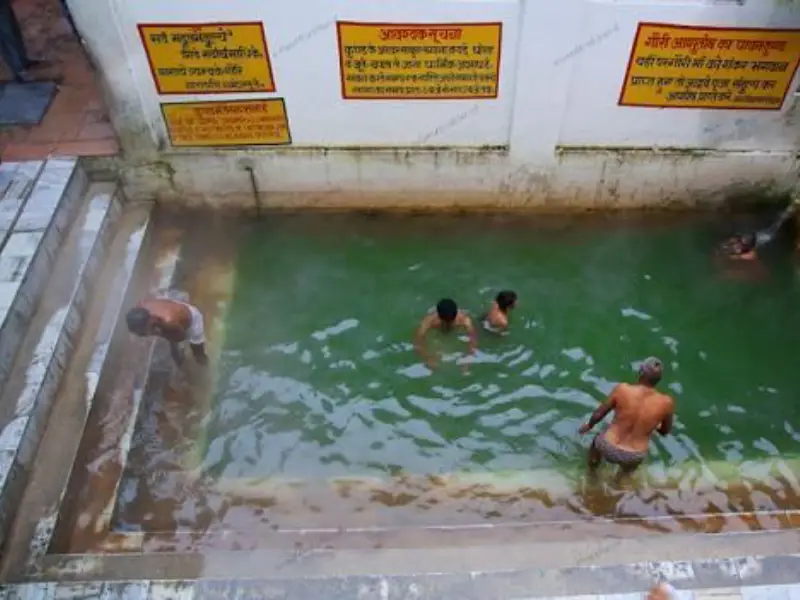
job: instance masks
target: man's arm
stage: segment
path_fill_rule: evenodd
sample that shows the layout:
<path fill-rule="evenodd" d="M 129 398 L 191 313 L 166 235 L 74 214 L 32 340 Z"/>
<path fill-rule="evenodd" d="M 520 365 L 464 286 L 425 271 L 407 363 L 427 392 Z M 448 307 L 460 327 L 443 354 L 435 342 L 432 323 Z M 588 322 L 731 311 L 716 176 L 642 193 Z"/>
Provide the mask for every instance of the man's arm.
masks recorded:
<path fill-rule="evenodd" d="M 162 320 L 153 326 L 153 334 L 163 338 L 170 342 L 175 344 L 183 342 L 186 338 L 186 330 L 179 325 Z"/>
<path fill-rule="evenodd" d="M 588 422 L 579 428 L 579 432 L 583 434 L 587 433 L 595 426 L 604 419 L 607 414 L 616 408 L 616 397 L 619 387 L 617 384 L 605 402 L 600 405 L 592 414 Z"/>
<path fill-rule="evenodd" d="M 190 348 L 197 363 L 201 365 L 205 365 L 208 363 L 208 359 L 205 350 L 204 342 L 199 344 L 190 344 Z"/>
<path fill-rule="evenodd" d="M 469 338 L 469 349 L 468 351 L 470 355 L 474 354 L 477 348 L 477 332 L 470 318 L 466 316 L 464 318 L 463 325 Z"/>
<path fill-rule="evenodd" d="M 158 336 L 166 340 L 170 345 L 171 354 L 175 362 L 179 367 L 183 362 L 183 353 L 179 345 L 185 338 L 185 332 L 181 327 L 165 322 L 160 322 L 153 327 L 153 333 Z"/>
<path fill-rule="evenodd" d="M 497 315 L 496 322 L 496 327 L 501 328 L 499 329 L 507 330 L 509 325 L 507 315 L 501 313 L 501 314 Z"/>
<path fill-rule="evenodd" d="M 426 346 L 426 335 L 430 327 L 430 320 L 427 315 L 421 322 L 416 331 L 414 338 L 414 344 L 418 353 L 424 362 L 428 363 L 430 359 Z"/>
<path fill-rule="evenodd" d="M 662 420 L 657 430 L 661 436 L 665 436 L 670 434 L 673 426 L 674 418 L 674 404 L 671 404 L 669 411 L 665 417 Z"/>

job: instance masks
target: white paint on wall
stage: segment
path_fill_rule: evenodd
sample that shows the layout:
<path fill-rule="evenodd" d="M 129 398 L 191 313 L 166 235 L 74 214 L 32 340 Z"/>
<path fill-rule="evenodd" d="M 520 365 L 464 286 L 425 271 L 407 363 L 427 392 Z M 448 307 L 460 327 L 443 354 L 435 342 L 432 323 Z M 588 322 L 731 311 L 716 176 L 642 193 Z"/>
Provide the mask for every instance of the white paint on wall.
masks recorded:
<path fill-rule="evenodd" d="M 102 71 L 127 162 L 126 190 L 130 196 L 215 203 L 234 196 L 245 205 L 253 199 L 249 176 L 237 166 L 243 152 L 209 150 L 158 152 L 168 144 L 158 102 L 284 97 L 294 144 L 290 148 L 247 151 L 264 197 L 280 204 L 278 193 L 343 193 L 454 192 L 456 205 L 465 193 L 516 194 L 515 204 L 646 204 L 702 191 L 710 195 L 721 187 L 751 183 L 789 187 L 797 180 L 794 153 L 800 146 L 800 125 L 795 117 L 794 95 L 788 94 L 783 111 L 748 111 L 619 107 L 618 99 L 637 25 L 642 21 L 695 25 L 780 28 L 800 27 L 800 11 L 771 2 L 668 1 L 506 0 L 304 0 L 296 2 L 256 2 L 252 0 L 207 0 L 189 4 L 175 0 L 67 0 L 79 28 Z M 499 93 L 495 100 L 342 100 L 335 20 L 368 22 L 436 23 L 503 22 Z M 136 26 L 140 23 L 189 23 L 263 21 L 277 89 L 275 93 L 167 96 L 159 100 Z M 657 151 L 661 148 L 716 148 L 723 152 L 688 157 Z M 604 149 L 656 149 L 652 153 L 609 154 Z M 285 202 L 326 203 L 326 199 L 294 200 Z M 161 160 L 161 172 L 145 166 Z M 581 152 L 561 152 L 579 146 Z"/>
<path fill-rule="evenodd" d="M 342 100 L 335 20 L 414 23 L 501 21 L 503 25 L 501 80 L 498 99 L 482 101 L 482 116 L 463 127 L 452 127 L 436 144 L 470 146 L 507 144 L 515 65 L 514 55 L 519 19 L 519 0 L 492 0 L 480 2 L 435 2 L 424 4 L 418 1 L 392 0 L 347 2 L 322 0 L 305 0 L 301 3 L 259 2 L 248 0 L 208 0 L 188 6 L 183 2 L 158 0 L 125 1 L 121 0 L 72 0 L 71 5 L 109 3 L 120 17 L 122 44 L 131 51 L 127 59 L 135 86 L 143 98 L 145 120 L 153 125 L 161 142 L 167 139 L 159 108 L 159 100 L 136 25 L 140 23 L 189 23 L 263 21 L 276 85 L 276 93 L 168 96 L 161 101 L 199 101 L 278 97 L 285 97 L 294 146 L 379 147 L 412 146 L 419 139 L 468 108 L 475 100 L 439 101 L 392 101 Z M 91 38 L 91 29 L 81 21 L 80 30 Z M 77 12 L 95 21 L 94 13 L 86 9 Z"/>

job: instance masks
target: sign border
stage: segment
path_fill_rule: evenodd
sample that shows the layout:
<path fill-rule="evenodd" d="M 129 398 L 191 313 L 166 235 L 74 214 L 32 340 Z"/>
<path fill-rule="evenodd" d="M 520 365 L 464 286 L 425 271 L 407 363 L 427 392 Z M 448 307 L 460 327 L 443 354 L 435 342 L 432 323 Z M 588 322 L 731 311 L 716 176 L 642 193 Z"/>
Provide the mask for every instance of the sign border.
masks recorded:
<path fill-rule="evenodd" d="M 285 146 L 292 145 L 293 141 L 291 132 L 290 121 L 286 107 L 285 98 L 281 97 L 275 98 L 267 98 L 224 100 L 213 100 L 190 102 L 170 102 L 158 103 L 171 148 L 180 149 L 188 148 L 191 149 L 225 148 L 232 147 L 237 148 Z M 240 143 L 205 145 L 177 145 L 173 143 L 172 135 L 164 107 L 178 105 L 182 106 L 215 104 L 226 103 L 243 103 L 246 102 L 281 102 L 286 120 L 288 141 L 284 142 L 270 143 L 262 143 L 240 144 Z"/>
<path fill-rule="evenodd" d="M 632 61 L 639 37 L 643 26 L 668 27 L 676 29 L 699 31 L 717 30 L 747 32 L 755 32 L 800 33 L 800 28 L 770 28 L 682 25 L 659 22 L 639 22 L 637 28 L 629 54 L 628 62 L 618 100 L 617 106 L 665 109 L 725 110 L 781 111 L 783 108 L 792 83 L 795 79 L 800 62 L 799 56 L 784 91 L 780 105 L 774 108 L 746 107 L 710 105 L 702 105 L 680 106 L 623 102 L 624 94 L 627 89 L 632 65 Z"/>
<path fill-rule="evenodd" d="M 460 100 L 493 100 L 499 97 L 502 61 L 503 21 L 483 22 L 437 23 L 398 23 L 351 21 L 336 21 L 337 37 L 337 53 L 339 57 L 341 96 L 343 100 L 378 100 L 399 101 L 412 100 L 435 101 Z M 416 27 L 455 27 L 467 25 L 485 26 L 490 25 L 499 26 L 497 73 L 495 80 L 495 94 L 491 96 L 451 96 L 445 97 L 415 96 L 392 97 L 382 96 L 365 96 L 351 97 L 346 94 L 344 71 L 344 58 L 342 52 L 342 38 L 341 25 L 389 26 L 394 27 L 406 25 Z"/>
<path fill-rule="evenodd" d="M 275 93 L 277 89 L 270 52 L 267 40 L 263 21 L 239 21 L 237 22 L 216 22 L 194 23 L 137 23 L 137 28 L 148 63 L 155 89 L 160 96 L 190 95 L 216 95 L 238 93 Z M 143 28 L 154 27 L 174 28 L 182 27 L 230 26 L 237 25 L 259 25 L 264 47 L 266 60 L 272 88 L 266 87 L 258 90 L 238 91 L 182 91 L 164 92 L 161 88 L 159 81 L 156 75 L 155 68 L 146 43 Z"/>

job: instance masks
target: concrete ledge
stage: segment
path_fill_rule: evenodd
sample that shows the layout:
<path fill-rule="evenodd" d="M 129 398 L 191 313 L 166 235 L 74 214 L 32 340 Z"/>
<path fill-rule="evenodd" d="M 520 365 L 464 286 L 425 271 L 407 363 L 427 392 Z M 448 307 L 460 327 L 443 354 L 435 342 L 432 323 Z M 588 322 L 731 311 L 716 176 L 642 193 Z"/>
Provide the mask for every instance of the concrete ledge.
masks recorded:
<path fill-rule="evenodd" d="M 0 228 L 3 232 L 3 246 L 0 255 L 0 389 L 6 383 L 29 322 L 37 307 L 59 248 L 80 206 L 80 202 L 87 185 L 86 176 L 73 159 L 52 159 L 43 163 L 37 162 L 20 164 L 0 204 L 9 210 L 0 215 Z"/>
<path fill-rule="evenodd" d="M 19 217 L 20 212 L 28 198 L 35 183 L 44 166 L 44 161 L 29 161 L 20 163 L 0 163 L 0 189 L 2 193 L 0 200 L 0 244 L 4 247 Z"/>
<path fill-rule="evenodd" d="M 168 365 L 168 373 L 172 368 L 172 359 L 169 345 L 161 338 L 147 338 L 146 355 L 144 363 L 146 367 L 142 372 L 136 386 L 127 415 L 125 428 L 116 450 L 116 455 L 111 459 L 119 466 L 120 476 L 116 481 L 106 503 L 106 508 L 99 517 L 96 525 L 105 531 L 110 530 L 120 488 L 125 471 L 134 435 L 142 410 L 146 409 L 143 400 L 149 396 L 148 389 L 153 385 L 154 365 Z M 173 283 L 179 259 L 179 250 L 166 255 L 158 262 L 151 287 L 148 291 L 150 296 L 168 290 Z M 124 311 L 120 310 L 118 317 L 120 335 L 128 335 Z"/>
<path fill-rule="evenodd" d="M 0 542 L 4 541 L 27 482 L 26 473 L 33 461 L 54 399 L 83 321 L 90 295 L 90 289 L 100 271 L 111 232 L 120 214 L 120 204 L 115 195 L 104 193 L 91 197 L 84 221 L 75 225 L 81 228 L 75 232 L 78 256 L 77 277 L 67 303 L 54 313 L 45 327 L 26 372 L 25 386 L 17 398 L 11 419 L 5 424 L 0 435 Z"/>
<path fill-rule="evenodd" d="M 129 238 L 122 263 L 114 278 L 113 284 L 110 288 L 110 295 L 105 302 L 101 319 L 90 358 L 84 372 L 85 388 L 85 409 L 82 420 L 84 427 L 98 395 L 97 392 L 103 371 L 108 366 L 110 350 L 114 336 L 119 334 L 120 320 L 124 318 L 124 306 L 130 291 L 134 285 L 136 271 L 142 267 L 142 249 L 146 247 L 150 232 L 149 217 L 145 216 L 141 223 Z M 47 515 L 37 523 L 36 531 L 30 543 L 29 563 L 33 568 L 44 555 L 51 542 L 59 512 L 59 508 L 67 493 L 69 477 L 64 477 L 64 484 L 61 488 L 56 501 Z M 69 464 L 73 466 L 78 452 L 79 444 L 72 446 Z"/>
<path fill-rule="evenodd" d="M 465 600 L 553 598 L 640 598 L 656 581 L 667 580 L 677 589 L 682 600 L 708 597 L 716 589 L 725 588 L 725 597 L 793 599 L 800 597 L 800 555 L 748 556 L 729 559 L 694 561 L 665 561 L 601 567 L 591 566 L 551 570 L 498 571 L 385 576 L 381 575 L 257 579 L 138 580 L 123 580 L 100 582 L 40 582 L 0 587 L 0 598 L 127 598 L 131 600 L 149 598 L 177 598 L 191 600 L 246 598 L 250 600 L 263 599 L 320 600 L 370 599 L 411 600 Z M 80 570 L 77 560 L 73 567 Z"/>
<path fill-rule="evenodd" d="M 666 561 L 702 563 L 707 560 L 726 565 L 742 556 L 772 556 L 796 554 L 800 549 L 800 531 L 779 531 L 754 533 L 650 535 L 632 538 L 592 537 L 570 542 L 540 541 L 532 536 L 529 540 L 482 544 L 464 540 L 446 547 L 428 547 L 423 544 L 398 547 L 376 545 L 354 549 L 337 548 L 335 544 L 299 543 L 292 548 L 222 551 L 209 548 L 202 552 L 174 551 L 131 554 L 50 554 L 43 559 L 40 572 L 15 577 L 13 581 L 96 581 L 159 578 L 168 574 L 172 579 L 217 578 L 232 580 L 280 580 L 316 578 L 369 577 L 377 574 L 386 577 L 421 577 L 445 574 L 559 572 L 573 568 L 602 568 L 625 564 L 646 564 Z"/>
<path fill-rule="evenodd" d="M 126 196 L 132 199 L 155 199 L 165 204 L 231 209 L 282 208 L 392 210 L 518 210 L 561 213 L 566 211 L 720 207 L 730 203 L 788 195 L 797 182 L 797 154 L 790 150 L 776 152 L 674 149 L 665 152 L 636 149 L 564 147 L 533 165 L 493 151 L 423 150 L 392 149 L 360 152 L 304 149 L 210 153 L 163 153 L 157 161 L 140 163 L 120 159 L 102 163 L 105 168 L 119 173 Z M 259 193 L 256 201 L 247 165 L 252 167 Z"/>
<path fill-rule="evenodd" d="M 280 477 L 276 476 L 225 478 L 218 478 L 215 483 L 215 490 L 241 498 L 269 499 L 279 503 L 284 497 L 288 503 L 296 500 L 298 495 L 307 489 L 315 494 L 336 493 L 395 494 L 411 488 L 417 496 L 428 493 L 448 497 L 458 497 L 463 494 L 480 490 L 493 494 L 513 495 L 538 490 L 548 494 L 550 498 L 569 498 L 585 474 L 585 468 L 582 464 L 577 467 L 566 469 L 549 468 L 487 472 L 447 472 L 434 475 L 404 474 L 392 477 L 346 476 L 318 480 Z M 640 490 L 680 491 L 685 476 L 692 475 L 694 492 L 710 491 L 724 484 L 728 489 L 739 487 L 747 488 L 755 481 L 767 481 L 769 477 L 781 476 L 787 473 L 800 473 L 800 456 L 789 455 L 778 458 L 734 462 L 724 461 L 687 461 L 668 469 L 660 464 L 650 464 L 636 472 L 632 478 L 631 485 Z"/>

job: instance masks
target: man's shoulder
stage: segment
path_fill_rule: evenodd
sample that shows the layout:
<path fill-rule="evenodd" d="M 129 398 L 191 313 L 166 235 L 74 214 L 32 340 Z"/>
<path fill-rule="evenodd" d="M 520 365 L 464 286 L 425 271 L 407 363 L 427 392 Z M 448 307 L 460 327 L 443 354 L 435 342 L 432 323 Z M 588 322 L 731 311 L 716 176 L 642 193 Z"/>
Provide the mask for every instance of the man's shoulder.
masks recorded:
<path fill-rule="evenodd" d="M 619 396 L 626 397 L 630 395 L 635 392 L 635 386 L 624 382 L 619 382 L 614 388 L 612 392 L 615 396 Z"/>
<path fill-rule="evenodd" d="M 670 395 L 659 391 L 659 396 L 665 407 L 673 408 L 675 402 L 673 397 Z"/>
<path fill-rule="evenodd" d="M 471 323 L 472 320 L 470 315 L 467 311 L 463 310 L 459 310 L 459 312 L 457 318 L 461 323 Z"/>
<path fill-rule="evenodd" d="M 435 313 L 430 312 L 426 314 L 420 321 L 420 327 L 430 327 L 434 322 L 436 317 Z"/>

